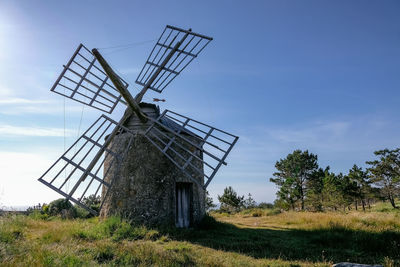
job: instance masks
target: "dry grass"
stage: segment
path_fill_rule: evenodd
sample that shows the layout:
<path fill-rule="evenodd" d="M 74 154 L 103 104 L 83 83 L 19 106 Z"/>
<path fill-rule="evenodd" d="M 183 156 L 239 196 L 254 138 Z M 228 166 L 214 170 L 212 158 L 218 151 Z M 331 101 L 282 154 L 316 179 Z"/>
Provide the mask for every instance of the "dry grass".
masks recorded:
<path fill-rule="evenodd" d="M 0 217 L 0 266 L 7 266 L 167 266 L 329 266 L 334 262 L 347 260 L 368 263 L 384 263 L 388 266 L 394 266 L 400 262 L 400 226 L 399 213 L 369 212 L 371 213 L 353 212 L 348 214 L 334 213 L 298 213 L 290 212 L 277 214 L 271 211 L 263 211 L 260 217 L 254 217 L 251 213 L 234 215 L 214 214 L 217 221 L 210 218 L 197 230 L 151 229 L 141 226 L 133 226 L 115 217 L 101 222 L 95 218 L 84 220 L 63 220 L 59 219 L 45 220 L 23 216 L 12 216 Z M 379 248 L 383 244 L 387 246 L 383 249 Z"/>
<path fill-rule="evenodd" d="M 395 231 L 400 231 L 400 213 L 366 212 L 353 211 L 348 213 L 332 212 L 319 213 L 309 212 L 286 212 L 271 216 L 267 216 L 255 217 L 250 214 L 239 214 L 231 215 L 214 213 L 213 216 L 221 221 L 234 224 L 240 227 L 253 228 L 287 229 L 302 229 L 307 230 L 324 229 L 341 228 L 350 230 L 374 232 Z"/>

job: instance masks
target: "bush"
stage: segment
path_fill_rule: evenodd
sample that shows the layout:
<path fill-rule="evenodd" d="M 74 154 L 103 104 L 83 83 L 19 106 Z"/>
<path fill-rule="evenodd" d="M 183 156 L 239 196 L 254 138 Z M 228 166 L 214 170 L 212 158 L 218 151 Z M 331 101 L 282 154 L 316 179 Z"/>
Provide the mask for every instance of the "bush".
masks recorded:
<path fill-rule="evenodd" d="M 261 217 L 263 214 L 264 213 L 260 210 L 254 210 L 252 213 L 252 217 Z"/>
<path fill-rule="evenodd" d="M 273 209 L 274 207 L 275 206 L 271 203 L 262 202 L 256 207 L 263 209 Z"/>
<path fill-rule="evenodd" d="M 73 236 L 78 239 L 91 240 L 95 240 L 105 238 L 111 238 L 112 241 L 118 242 L 122 240 L 156 240 L 161 237 L 159 231 L 147 228 L 146 226 L 133 224 L 126 220 L 119 217 L 110 217 L 97 223 L 96 226 L 89 229 L 80 229 L 75 232 Z"/>
<path fill-rule="evenodd" d="M 77 218 L 80 218 L 85 219 L 93 217 L 93 215 L 85 209 L 77 205 L 75 205 L 76 215 Z"/>
<path fill-rule="evenodd" d="M 61 215 L 62 218 L 75 218 L 77 214 L 75 207 L 66 199 L 62 198 L 61 198 L 51 202 L 48 206 L 48 215 L 52 216 L 56 216 Z"/>
<path fill-rule="evenodd" d="M 86 197 L 85 196 L 82 200 L 82 203 L 86 206 L 95 211 L 98 212 L 100 211 L 101 197 L 93 194 Z M 93 216 L 90 212 L 88 216 L 91 217 Z"/>
<path fill-rule="evenodd" d="M 277 215 L 281 213 L 281 210 L 279 209 L 271 209 L 272 210 L 268 210 L 266 213 L 266 216 L 270 216 Z"/>
<path fill-rule="evenodd" d="M 41 219 L 41 220 L 45 220 L 49 219 L 49 215 L 48 214 L 43 212 L 44 211 L 35 210 L 30 213 L 29 212 L 29 217 L 36 220 Z"/>

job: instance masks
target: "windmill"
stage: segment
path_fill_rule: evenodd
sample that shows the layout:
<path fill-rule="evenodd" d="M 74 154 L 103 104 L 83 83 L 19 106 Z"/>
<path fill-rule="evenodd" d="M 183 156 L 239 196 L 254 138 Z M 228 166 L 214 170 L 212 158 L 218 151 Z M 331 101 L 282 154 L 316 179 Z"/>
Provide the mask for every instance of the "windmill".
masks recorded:
<path fill-rule="evenodd" d="M 107 216 L 112 210 L 125 205 L 124 211 L 143 210 L 140 216 L 148 218 L 157 216 L 162 217 L 159 209 L 149 215 L 149 211 L 155 206 L 163 206 L 169 215 L 175 217 L 176 226 L 188 226 L 190 219 L 189 211 L 195 209 L 195 221 L 204 215 L 204 193 L 207 187 L 225 161 L 227 156 L 239 138 L 219 129 L 170 110 L 165 110 L 161 113 L 156 105 L 140 102 L 148 89 L 161 93 L 199 54 L 213 39 L 201 34 L 167 25 L 149 55 L 135 82 L 142 88 L 134 98 L 128 90 L 128 83 L 118 75 L 113 70 L 96 48 L 91 50 L 80 44 L 54 84 L 50 91 L 110 114 L 120 102 L 128 107 L 119 122 L 102 114 L 38 180 L 44 184 L 94 215 L 99 215 L 99 211 L 95 210 L 83 200 L 90 195 L 101 195 L 100 211 Z M 157 198 L 145 203 L 151 203 L 151 207 L 140 208 L 142 196 Z M 176 209 L 166 208 L 169 204 L 157 202 L 162 198 L 176 205 Z M 130 187 L 130 191 L 123 195 L 133 199 L 132 205 L 125 203 L 122 195 Z M 157 189 L 144 193 L 147 187 L 153 187 L 157 184 Z M 197 199 L 200 204 L 189 204 L 190 199 Z M 159 197 L 162 191 L 169 197 Z M 174 188 L 163 185 L 175 183 Z M 136 166 L 131 166 L 138 158 Z"/>

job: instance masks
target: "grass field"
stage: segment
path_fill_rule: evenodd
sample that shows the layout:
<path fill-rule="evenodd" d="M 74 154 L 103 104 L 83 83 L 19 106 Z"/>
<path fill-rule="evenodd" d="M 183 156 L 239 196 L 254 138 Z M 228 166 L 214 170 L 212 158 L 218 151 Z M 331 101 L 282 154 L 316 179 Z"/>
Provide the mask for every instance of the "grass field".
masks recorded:
<path fill-rule="evenodd" d="M 333 263 L 344 261 L 381 264 L 388 266 L 400 266 L 400 215 L 399 211 L 389 212 L 376 211 L 370 212 L 331 213 L 287 212 L 281 213 L 270 210 L 250 210 L 233 215 L 214 213 L 206 219 L 199 229 L 178 230 L 174 229 L 151 229 L 141 226 L 132 226 L 118 218 L 111 218 L 101 221 L 96 218 L 89 219 L 63 220 L 57 218 L 43 219 L 20 215 L 0 216 L 0 266 L 113 266 L 117 265 L 152 266 L 329 266 Z"/>

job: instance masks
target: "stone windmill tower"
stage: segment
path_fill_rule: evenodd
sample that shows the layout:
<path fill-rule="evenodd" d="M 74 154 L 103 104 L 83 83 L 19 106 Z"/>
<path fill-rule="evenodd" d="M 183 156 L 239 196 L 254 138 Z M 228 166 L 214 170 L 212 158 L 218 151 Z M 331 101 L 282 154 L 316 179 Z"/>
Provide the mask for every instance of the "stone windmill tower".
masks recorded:
<path fill-rule="evenodd" d="M 51 91 L 110 114 L 120 102 L 128 107 L 119 122 L 103 114 L 73 144 L 38 180 L 95 215 L 108 216 L 117 214 L 140 223 L 151 224 L 174 224 L 179 227 L 187 227 L 200 221 L 205 213 L 205 190 L 222 164 L 226 165 L 225 159 L 239 138 L 226 132 L 193 119 L 169 110 L 160 111 L 157 105 L 140 102 L 148 89 L 161 93 L 182 70 L 202 51 L 212 38 L 194 32 L 167 25 L 151 52 L 136 80 L 142 88 L 134 98 L 128 90 L 128 83 L 116 74 L 96 48 L 91 50 L 80 44 L 52 88 Z M 84 198 L 92 194 L 101 196 L 100 213 L 84 204 Z"/>

